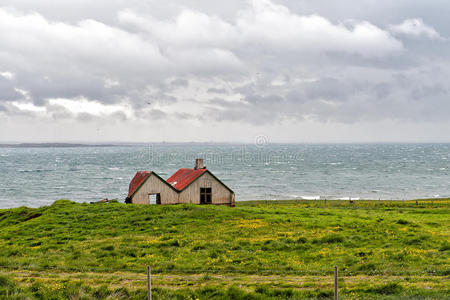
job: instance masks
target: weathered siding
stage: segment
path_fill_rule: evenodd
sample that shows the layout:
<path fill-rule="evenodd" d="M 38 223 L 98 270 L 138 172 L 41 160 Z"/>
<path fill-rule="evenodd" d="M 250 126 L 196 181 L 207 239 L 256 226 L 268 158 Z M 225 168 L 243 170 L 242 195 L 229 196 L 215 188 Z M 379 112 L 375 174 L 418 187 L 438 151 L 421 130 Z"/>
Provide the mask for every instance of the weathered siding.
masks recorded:
<path fill-rule="evenodd" d="M 200 188 L 204 188 L 209 187 L 212 189 L 212 204 L 223 204 L 230 205 L 234 206 L 234 195 L 218 181 L 212 176 L 207 172 L 202 175 L 190 185 L 179 194 L 179 203 L 187 203 L 200 204 Z"/>
<path fill-rule="evenodd" d="M 137 204 L 149 204 L 149 194 L 155 194 L 160 193 L 161 204 L 174 204 L 178 203 L 178 193 L 171 188 L 164 182 L 159 178 L 152 173 L 150 176 L 144 183 L 140 188 L 134 195 L 132 198 L 132 203 Z"/>

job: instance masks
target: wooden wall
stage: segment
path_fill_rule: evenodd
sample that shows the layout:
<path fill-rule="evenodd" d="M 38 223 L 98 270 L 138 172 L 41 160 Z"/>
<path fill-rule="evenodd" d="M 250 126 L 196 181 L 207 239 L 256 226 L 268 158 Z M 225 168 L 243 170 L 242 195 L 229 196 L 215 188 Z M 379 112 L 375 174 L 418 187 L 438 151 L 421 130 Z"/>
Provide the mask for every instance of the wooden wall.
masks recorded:
<path fill-rule="evenodd" d="M 134 195 L 132 199 L 132 203 L 137 204 L 149 204 L 149 194 L 153 194 L 160 193 L 161 204 L 174 204 L 178 203 L 178 193 L 171 188 L 164 182 L 159 178 L 152 173 L 146 181 Z"/>
<path fill-rule="evenodd" d="M 234 206 L 234 194 L 230 192 L 227 188 L 208 173 L 206 171 L 203 175 L 195 181 L 179 194 L 179 203 L 187 203 L 200 204 L 200 188 L 210 187 L 212 190 L 212 204 L 217 204 L 230 205 Z"/>

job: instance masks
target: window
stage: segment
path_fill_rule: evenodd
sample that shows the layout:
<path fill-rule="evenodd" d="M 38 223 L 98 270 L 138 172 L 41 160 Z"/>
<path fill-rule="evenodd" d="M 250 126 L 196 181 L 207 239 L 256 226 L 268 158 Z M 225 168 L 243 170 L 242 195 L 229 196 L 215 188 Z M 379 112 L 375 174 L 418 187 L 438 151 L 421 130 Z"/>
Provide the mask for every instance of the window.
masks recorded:
<path fill-rule="evenodd" d="M 200 204 L 211 204 L 212 202 L 212 189 L 210 188 L 200 188 Z"/>

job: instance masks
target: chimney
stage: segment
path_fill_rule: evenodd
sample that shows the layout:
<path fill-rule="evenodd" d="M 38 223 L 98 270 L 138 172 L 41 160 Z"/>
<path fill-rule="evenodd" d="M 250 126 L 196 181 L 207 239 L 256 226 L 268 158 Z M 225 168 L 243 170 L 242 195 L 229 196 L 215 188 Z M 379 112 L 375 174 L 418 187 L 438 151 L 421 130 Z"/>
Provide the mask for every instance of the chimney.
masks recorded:
<path fill-rule="evenodd" d="M 202 159 L 196 159 L 195 164 L 195 168 L 196 170 L 201 169 L 205 169 L 204 162 L 204 160 Z"/>

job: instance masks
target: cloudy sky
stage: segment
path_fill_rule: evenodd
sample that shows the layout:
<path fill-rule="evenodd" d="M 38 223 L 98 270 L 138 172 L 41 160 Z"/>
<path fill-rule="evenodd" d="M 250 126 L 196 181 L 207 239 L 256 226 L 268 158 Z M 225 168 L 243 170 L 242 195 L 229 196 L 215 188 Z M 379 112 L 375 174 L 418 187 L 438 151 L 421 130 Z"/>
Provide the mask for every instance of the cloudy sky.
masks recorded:
<path fill-rule="evenodd" d="M 206 142 L 252 142 L 256 137 L 265 136 L 270 142 L 450 142 L 450 5 L 447 0 L 360 0 L 356 6 L 352 0 L 261 0 L 216 2 L 208 0 L 161 1 L 113 0 L 79 1 L 27 0 L 2 0 L 0 8 L 0 142 L 112 142 L 188 141 Z"/>

